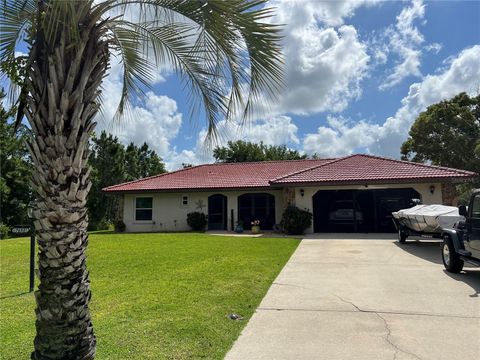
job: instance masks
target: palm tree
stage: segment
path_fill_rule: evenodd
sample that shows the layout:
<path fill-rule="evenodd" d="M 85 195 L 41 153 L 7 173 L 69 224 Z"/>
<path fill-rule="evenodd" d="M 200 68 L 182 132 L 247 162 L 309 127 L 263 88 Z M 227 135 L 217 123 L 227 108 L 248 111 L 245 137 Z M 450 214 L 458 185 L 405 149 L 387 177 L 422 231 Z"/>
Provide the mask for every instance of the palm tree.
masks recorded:
<path fill-rule="evenodd" d="M 192 114 L 204 114 L 208 124 L 208 134 L 214 138 L 217 121 L 238 116 L 247 120 L 255 102 L 273 98 L 282 81 L 279 28 L 267 22 L 273 12 L 263 6 L 265 0 L 116 0 L 4 0 L 0 16 L 0 58 L 3 73 L 14 84 L 20 85 L 18 124 L 25 115 L 30 129 L 30 137 L 27 145 L 36 168 L 32 183 L 37 198 L 34 213 L 39 252 L 39 270 L 40 284 L 36 293 L 36 334 L 32 359 L 94 359 L 96 341 L 89 311 L 89 302 L 91 297 L 89 274 L 86 267 L 87 227 L 86 198 L 90 187 L 87 142 L 96 124 L 95 120 L 101 104 L 101 84 L 108 71 L 112 56 L 118 56 L 123 64 L 123 87 L 117 117 L 127 113 L 131 101 L 145 89 L 158 65 L 168 63 L 181 77 L 190 93 Z M 28 47 L 27 55 L 19 60 L 15 53 L 19 45 L 24 47 Z"/>

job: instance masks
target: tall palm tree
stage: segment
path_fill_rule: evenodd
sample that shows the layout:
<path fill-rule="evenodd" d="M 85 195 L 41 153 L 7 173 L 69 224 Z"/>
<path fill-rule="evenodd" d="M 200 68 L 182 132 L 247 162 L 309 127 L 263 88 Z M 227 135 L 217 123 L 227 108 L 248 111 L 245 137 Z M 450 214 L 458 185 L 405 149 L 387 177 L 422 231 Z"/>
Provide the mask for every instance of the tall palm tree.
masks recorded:
<path fill-rule="evenodd" d="M 112 55 L 118 56 L 123 64 L 123 89 L 117 115 L 121 116 L 128 110 L 130 102 L 148 85 L 157 66 L 167 63 L 179 73 L 190 93 L 193 114 L 203 114 L 207 120 L 209 136 L 214 136 L 217 121 L 238 116 L 247 119 L 255 102 L 274 97 L 282 78 L 278 28 L 267 23 L 272 11 L 264 7 L 264 0 L 44 0 L 4 0 L 0 16 L 0 58 L 3 74 L 20 86 L 18 122 L 25 116 L 31 131 L 28 147 L 37 170 L 31 182 L 37 198 L 34 213 L 39 252 L 39 269 L 40 285 L 36 293 L 36 334 L 32 359 L 94 359 L 96 341 L 89 311 L 89 303 L 91 296 L 89 276 L 86 266 L 87 226 L 86 197 L 90 188 L 87 141 L 95 126 L 96 115 L 101 105 L 101 84 L 108 71 Z M 20 62 L 14 51 L 27 44 L 27 54 Z"/>

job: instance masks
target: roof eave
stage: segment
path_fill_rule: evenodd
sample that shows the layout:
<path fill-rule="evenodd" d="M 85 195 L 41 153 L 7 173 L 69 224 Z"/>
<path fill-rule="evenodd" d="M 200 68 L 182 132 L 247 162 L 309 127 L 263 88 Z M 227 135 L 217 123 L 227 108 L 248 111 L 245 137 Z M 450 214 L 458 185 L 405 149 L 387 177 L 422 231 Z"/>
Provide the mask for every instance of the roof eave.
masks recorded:
<path fill-rule="evenodd" d="M 102 189 L 103 192 L 112 194 L 115 193 L 146 193 L 144 192 L 153 193 L 167 193 L 190 192 L 204 192 L 227 191 L 244 191 L 248 190 L 255 191 L 279 190 L 284 186 L 275 184 L 271 186 L 255 186 L 233 187 L 226 187 L 204 188 L 188 188 L 166 189 L 139 189 L 117 190 L 112 189 L 110 190 L 106 190 Z"/>

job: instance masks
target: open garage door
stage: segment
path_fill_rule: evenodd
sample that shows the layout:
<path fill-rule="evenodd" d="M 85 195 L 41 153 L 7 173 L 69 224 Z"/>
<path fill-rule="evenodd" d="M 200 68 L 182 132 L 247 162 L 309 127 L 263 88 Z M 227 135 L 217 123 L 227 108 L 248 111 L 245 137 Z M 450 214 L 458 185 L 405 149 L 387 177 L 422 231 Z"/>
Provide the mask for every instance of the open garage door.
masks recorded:
<path fill-rule="evenodd" d="M 314 232 L 395 232 L 391 213 L 401 209 L 413 206 L 412 199 L 416 198 L 420 200 L 420 194 L 415 190 L 411 188 L 394 188 L 390 189 L 340 190 L 320 190 L 313 196 Z"/>

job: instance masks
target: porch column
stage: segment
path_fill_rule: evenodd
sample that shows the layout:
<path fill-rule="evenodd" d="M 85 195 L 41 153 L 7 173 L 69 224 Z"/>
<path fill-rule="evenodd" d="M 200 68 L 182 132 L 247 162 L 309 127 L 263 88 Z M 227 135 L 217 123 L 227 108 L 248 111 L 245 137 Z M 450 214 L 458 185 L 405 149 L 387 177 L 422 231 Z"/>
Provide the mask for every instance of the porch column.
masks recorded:
<path fill-rule="evenodd" d="M 115 194 L 114 197 L 114 203 L 116 207 L 115 209 L 114 220 L 115 222 L 120 221 L 125 221 L 123 220 L 124 214 L 124 194 Z"/>
<path fill-rule="evenodd" d="M 454 184 L 450 183 L 442 183 L 441 189 L 442 193 L 442 199 L 443 205 L 453 206 L 457 206 L 458 204 L 458 193 L 456 188 Z"/>
<path fill-rule="evenodd" d="M 284 209 L 289 206 L 291 205 L 294 206 L 296 205 L 295 198 L 295 188 L 292 188 L 286 187 L 284 188 L 283 189 L 283 205 Z"/>

